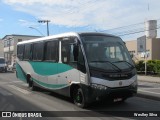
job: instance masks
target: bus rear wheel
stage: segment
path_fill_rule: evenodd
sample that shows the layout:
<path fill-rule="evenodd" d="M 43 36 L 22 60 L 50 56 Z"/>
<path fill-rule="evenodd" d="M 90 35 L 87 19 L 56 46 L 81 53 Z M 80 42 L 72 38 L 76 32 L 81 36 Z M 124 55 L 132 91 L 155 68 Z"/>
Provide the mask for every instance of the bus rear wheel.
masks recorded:
<path fill-rule="evenodd" d="M 74 89 L 73 92 L 73 97 L 72 95 L 73 99 L 74 104 L 75 104 L 79 107 L 83 108 L 87 107 L 87 104 L 85 100 L 83 92 L 81 88 L 77 88 L 79 89 Z"/>
<path fill-rule="evenodd" d="M 36 85 L 35 87 L 34 82 L 35 81 L 31 80 L 31 77 L 29 75 L 27 79 L 28 85 L 28 87 L 33 91 L 37 90 L 36 89 Z"/>
<path fill-rule="evenodd" d="M 36 91 L 37 89 L 37 87 L 35 86 L 33 81 L 31 81 L 31 87 L 30 87 L 32 91 Z"/>

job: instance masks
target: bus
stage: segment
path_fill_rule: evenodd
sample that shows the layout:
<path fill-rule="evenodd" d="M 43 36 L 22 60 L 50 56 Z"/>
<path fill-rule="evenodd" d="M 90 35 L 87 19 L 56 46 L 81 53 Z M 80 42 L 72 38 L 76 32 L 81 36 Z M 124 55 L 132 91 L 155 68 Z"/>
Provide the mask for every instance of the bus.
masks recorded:
<path fill-rule="evenodd" d="M 17 78 L 27 83 L 31 90 L 34 90 L 38 87 L 46 89 L 65 96 L 71 97 L 74 103 L 78 106 L 83 108 L 87 106 L 97 100 L 110 99 L 114 101 L 123 101 L 130 97 L 136 95 L 137 91 L 137 78 L 136 69 L 131 57 L 124 43 L 121 38 L 113 35 L 101 33 L 88 32 L 78 33 L 72 32 L 70 33 L 66 33 L 34 39 L 20 42 L 17 45 L 17 55 L 16 74 Z"/>

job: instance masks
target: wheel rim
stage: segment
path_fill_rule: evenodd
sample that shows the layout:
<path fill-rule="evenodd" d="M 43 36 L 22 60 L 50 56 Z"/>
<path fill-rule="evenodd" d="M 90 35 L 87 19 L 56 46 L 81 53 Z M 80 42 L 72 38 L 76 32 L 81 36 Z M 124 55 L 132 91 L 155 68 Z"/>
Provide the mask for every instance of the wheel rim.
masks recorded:
<path fill-rule="evenodd" d="M 83 102 L 83 96 L 81 92 L 79 91 L 77 91 L 76 96 L 75 94 L 74 100 L 76 104 L 81 105 Z"/>

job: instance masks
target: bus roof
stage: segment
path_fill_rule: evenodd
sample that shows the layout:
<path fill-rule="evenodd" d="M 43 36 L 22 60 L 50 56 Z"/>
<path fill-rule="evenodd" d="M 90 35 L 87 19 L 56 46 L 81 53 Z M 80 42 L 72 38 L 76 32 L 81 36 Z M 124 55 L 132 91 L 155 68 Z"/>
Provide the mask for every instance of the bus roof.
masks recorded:
<path fill-rule="evenodd" d="M 94 35 L 92 34 L 97 35 L 102 35 L 114 37 L 118 37 L 110 34 L 103 33 L 93 32 L 83 32 L 79 33 L 75 32 L 68 32 L 70 33 L 66 33 L 54 35 L 43 37 L 29 40 L 20 42 L 16 45 L 30 43 L 35 42 L 48 40 L 56 38 L 60 38 L 64 37 L 75 36 L 79 38 L 79 35 Z"/>

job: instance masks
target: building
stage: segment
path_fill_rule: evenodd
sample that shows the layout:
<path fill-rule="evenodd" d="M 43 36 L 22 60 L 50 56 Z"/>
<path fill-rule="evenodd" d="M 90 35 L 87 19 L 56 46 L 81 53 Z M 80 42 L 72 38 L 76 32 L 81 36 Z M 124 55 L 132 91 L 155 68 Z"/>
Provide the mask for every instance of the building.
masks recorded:
<path fill-rule="evenodd" d="M 158 60 L 156 59 L 160 60 L 160 38 L 154 38 L 150 39 L 147 39 L 146 42 L 146 54 L 145 53 L 145 51 L 138 51 L 138 47 L 137 40 L 127 41 L 126 42 L 126 46 L 131 55 L 133 55 L 133 59 L 136 61 L 143 60 L 145 60 L 145 55 L 146 55 L 147 59 L 148 60 Z M 142 47 L 141 45 L 140 47 Z"/>
<path fill-rule="evenodd" d="M 4 46 L 2 40 L 0 38 L 0 57 L 4 57 L 4 53 L 3 46 Z"/>
<path fill-rule="evenodd" d="M 156 59 L 160 60 L 160 38 L 156 38 L 157 36 L 157 21 L 155 20 L 149 20 L 145 22 L 145 35 L 141 37 L 137 38 L 137 40 L 128 41 L 127 40 L 126 45 L 131 55 L 133 55 L 133 59 L 136 61 L 143 60 L 145 60 L 145 56 L 147 60 L 156 60 Z"/>
<path fill-rule="evenodd" d="M 14 62 L 16 58 L 17 48 L 17 43 L 25 40 L 28 40 L 41 37 L 42 36 L 37 36 L 23 35 L 19 35 L 13 34 L 11 35 L 7 35 L 3 38 L 2 38 L 4 46 L 3 50 L 4 52 L 4 56 L 5 60 L 9 62 L 9 64 L 12 62 Z"/>

